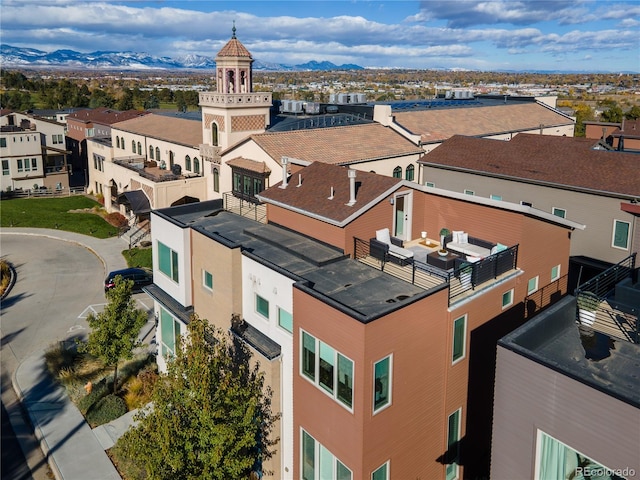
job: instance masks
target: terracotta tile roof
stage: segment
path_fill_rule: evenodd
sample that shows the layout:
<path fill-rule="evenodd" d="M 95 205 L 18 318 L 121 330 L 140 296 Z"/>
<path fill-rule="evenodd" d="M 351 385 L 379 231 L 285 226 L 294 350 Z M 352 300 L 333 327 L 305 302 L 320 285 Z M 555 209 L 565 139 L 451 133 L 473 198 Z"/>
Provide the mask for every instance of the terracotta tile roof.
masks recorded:
<path fill-rule="evenodd" d="M 100 107 L 95 109 L 86 109 L 72 113 L 67 116 L 67 121 L 72 120 L 85 123 L 97 123 L 103 125 L 110 125 L 119 122 L 148 115 L 148 112 L 144 111 L 134 110 L 120 111 L 104 107 Z"/>
<path fill-rule="evenodd" d="M 251 54 L 238 39 L 234 37 L 218 52 L 217 57 L 246 57 L 251 58 Z"/>
<path fill-rule="evenodd" d="M 270 173 L 271 171 L 264 162 L 247 159 L 243 157 L 237 157 L 224 162 L 228 165 L 234 167 L 239 168 L 250 171 L 260 173 Z"/>
<path fill-rule="evenodd" d="M 201 121 L 195 120 L 174 118 L 162 115 L 148 114 L 143 117 L 132 119 L 114 124 L 113 128 L 158 139 L 191 147 L 197 147 L 203 142 Z"/>
<path fill-rule="evenodd" d="M 320 162 L 315 162 L 293 174 L 286 189 L 279 188 L 281 182 L 265 191 L 260 195 L 263 200 L 275 202 L 338 222 L 342 222 L 369 203 L 399 184 L 403 180 L 361 171 L 357 171 L 356 184 L 357 188 L 356 203 L 352 206 L 346 206 L 350 199 L 350 181 L 347 174 L 347 168 L 340 166 L 330 165 Z M 334 190 L 334 198 L 329 200 L 332 186 Z M 299 187 L 299 175 L 303 180 Z"/>
<path fill-rule="evenodd" d="M 640 197 L 640 157 L 635 154 L 592 149 L 596 141 L 592 139 L 528 134 L 519 134 L 510 141 L 506 141 L 459 136 L 454 136 L 424 156 L 420 163 L 438 166 L 445 166 L 485 173 L 498 176 L 557 185 L 567 188 L 577 188 Z"/>
<path fill-rule="evenodd" d="M 538 129 L 540 125 L 549 126 L 574 124 L 572 120 L 544 106 L 532 102 L 487 106 L 425 110 L 410 112 L 394 112 L 396 122 L 414 134 L 420 135 L 423 143 L 440 142 L 456 134 L 470 136 L 484 136 L 506 132 L 516 132 L 525 130 Z"/>
<path fill-rule="evenodd" d="M 282 156 L 286 156 L 312 162 L 316 161 L 331 164 L 345 164 L 373 160 L 391 158 L 406 155 L 423 153 L 422 149 L 388 127 L 377 124 L 360 125 L 324 128 L 279 132 L 270 132 L 252 135 L 251 138 L 268 154 L 279 163 Z"/>

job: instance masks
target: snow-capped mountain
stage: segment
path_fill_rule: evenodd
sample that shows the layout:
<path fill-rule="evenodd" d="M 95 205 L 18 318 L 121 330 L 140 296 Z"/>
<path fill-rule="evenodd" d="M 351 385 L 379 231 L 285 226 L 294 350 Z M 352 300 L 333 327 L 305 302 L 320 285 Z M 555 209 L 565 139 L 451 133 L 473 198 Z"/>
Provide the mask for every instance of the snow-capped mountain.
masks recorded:
<path fill-rule="evenodd" d="M 51 68 L 94 69 L 148 70 L 159 69 L 166 70 L 189 69 L 208 70 L 215 69 L 215 62 L 214 58 L 197 55 L 188 55 L 176 58 L 159 57 L 145 53 L 127 52 L 113 52 L 99 51 L 88 53 L 82 53 L 71 50 L 57 50 L 53 52 L 46 52 L 35 49 L 14 47 L 9 45 L 0 45 L 0 63 L 5 67 L 46 67 Z M 351 70 L 364 68 L 357 65 L 350 64 L 338 66 L 330 62 L 325 61 L 321 62 L 313 61 L 300 65 L 289 65 L 256 61 L 253 66 L 254 70 L 271 71 L 319 70 Z"/>

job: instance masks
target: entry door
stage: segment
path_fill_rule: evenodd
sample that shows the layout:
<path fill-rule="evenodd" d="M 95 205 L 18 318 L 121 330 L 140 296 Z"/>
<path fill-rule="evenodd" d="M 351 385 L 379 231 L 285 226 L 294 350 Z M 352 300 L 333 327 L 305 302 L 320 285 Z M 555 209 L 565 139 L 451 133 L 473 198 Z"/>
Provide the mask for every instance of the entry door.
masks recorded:
<path fill-rule="evenodd" d="M 394 236 L 404 240 L 410 240 L 411 232 L 411 220 L 410 216 L 411 204 L 410 200 L 412 193 L 408 192 L 403 194 L 398 194 L 395 198 L 395 203 Z"/>

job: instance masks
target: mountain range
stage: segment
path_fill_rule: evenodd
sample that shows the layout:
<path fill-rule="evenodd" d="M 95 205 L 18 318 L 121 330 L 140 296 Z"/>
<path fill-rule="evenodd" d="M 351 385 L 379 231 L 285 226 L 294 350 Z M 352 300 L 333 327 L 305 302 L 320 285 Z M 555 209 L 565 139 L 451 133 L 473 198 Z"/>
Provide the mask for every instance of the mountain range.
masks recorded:
<path fill-rule="evenodd" d="M 189 55 L 175 58 L 154 56 L 147 53 L 99 51 L 88 53 L 83 53 L 71 50 L 58 50 L 49 52 L 28 48 L 22 48 L 2 44 L 0 48 L 0 64 L 4 67 L 55 68 L 99 70 L 214 70 L 216 65 L 214 58 L 197 55 Z M 258 71 L 317 71 L 340 70 L 359 70 L 365 68 L 354 64 L 336 65 L 327 61 L 311 61 L 303 64 L 291 65 L 263 62 L 256 60 L 252 68 Z"/>

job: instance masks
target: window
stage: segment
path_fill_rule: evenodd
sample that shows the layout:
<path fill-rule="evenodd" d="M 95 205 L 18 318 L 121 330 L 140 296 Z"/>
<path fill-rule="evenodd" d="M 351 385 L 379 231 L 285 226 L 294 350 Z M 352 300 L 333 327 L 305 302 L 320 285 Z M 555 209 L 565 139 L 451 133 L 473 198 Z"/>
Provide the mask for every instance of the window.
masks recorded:
<path fill-rule="evenodd" d="M 2 175 L 8 175 L 10 174 L 9 165 L 9 161 L 7 160 L 2 160 Z"/>
<path fill-rule="evenodd" d="M 465 189 L 464 192 L 464 194 L 469 195 L 475 195 L 475 192 L 472 190 Z"/>
<path fill-rule="evenodd" d="M 616 248 L 628 249 L 629 243 L 630 223 L 625 221 L 614 220 L 614 225 L 612 242 L 612 246 Z"/>
<path fill-rule="evenodd" d="M 302 430 L 302 440 L 301 444 L 302 454 L 302 478 L 305 480 L 323 480 L 327 479 L 334 480 L 352 480 L 352 472 L 327 449 L 310 435 L 306 431 Z"/>
<path fill-rule="evenodd" d="M 521 201 L 520 204 L 524 206 L 532 207 L 532 203 L 530 202 L 525 201 Z"/>
<path fill-rule="evenodd" d="M 391 386 L 392 374 L 392 357 L 388 356 L 380 360 L 374 364 L 374 405 L 373 409 L 374 413 L 386 406 L 391 404 L 391 394 L 392 390 Z"/>
<path fill-rule="evenodd" d="M 160 310 L 160 332 L 161 354 L 164 356 L 175 354 L 175 347 L 176 339 L 180 336 L 181 332 L 180 323 L 168 312 L 162 308 Z"/>
<path fill-rule="evenodd" d="M 372 474 L 371 479 L 374 480 L 388 480 L 389 478 L 389 462 L 387 462 L 375 470 Z"/>
<path fill-rule="evenodd" d="M 415 180 L 414 179 L 414 166 L 412 165 L 408 165 L 410 166 L 407 166 L 405 174 L 405 179 L 411 181 Z"/>
<path fill-rule="evenodd" d="M 175 155 L 173 151 L 169 151 L 169 163 L 170 169 L 172 169 L 174 165 L 175 159 Z"/>
<path fill-rule="evenodd" d="M 452 355 L 452 363 L 455 363 L 461 359 L 465 357 L 466 323 L 466 315 L 462 316 L 453 321 L 453 332 Z"/>
<path fill-rule="evenodd" d="M 23 164 L 23 160 L 21 159 L 17 159 L 17 164 L 18 172 L 23 172 L 24 170 Z"/>
<path fill-rule="evenodd" d="M 3 148 L 7 146 L 6 138 L 2 137 L 1 139 L 0 137 L 0 147 L 4 147 Z"/>
<path fill-rule="evenodd" d="M 512 289 L 508 291 L 502 294 L 502 308 L 504 309 L 512 305 L 513 303 L 513 289 Z"/>
<path fill-rule="evenodd" d="M 219 192 L 220 191 L 219 180 L 219 172 L 218 168 L 214 168 L 213 171 L 213 187 L 215 192 Z"/>
<path fill-rule="evenodd" d="M 291 333 L 293 332 L 293 321 L 292 314 L 283 309 L 278 306 L 278 325 L 286 330 Z"/>
<path fill-rule="evenodd" d="M 149 157 L 150 159 L 154 159 L 154 147 L 150 145 L 149 148 Z"/>
<path fill-rule="evenodd" d="M 185 168 L 187 171 L 191 171 L 191 159 L 189 155 L 186 155 L 185 158 Z"/>
<path fill-rule="evenodd" d="M 317 339 L 308 333 L 301 331 L 302 337 L 302 349 L 301 368 L 303 375 L 324 391 L 329 394 L 340 403 L 351 409 L 353 400 L 353 361 L 338 352 L 330 346 Z"/>
<path fill-rule="evenodd" d="M 622 478 L 615 469 L 608 468 L 548 435 L 542 431 L 538 430 L 536 446 L 536 465 L 534 478 L 537 480 L 545 480 L 551 478 L 573 479 L 584 478 L 607 480 L 620 479 Z"/>
<path fill-rule="evenodd" d="M 393 177 L 396 178 L 402 178 L 402 168 L 399 166 L 398 166 L 394 168 L 393 173 Z"/>
<path fill-rule="evenodd" d="M 212 122 L 211 126 L 212 132 L 212 145 L 214 146 L 218 146 L 218 126 L 216 123 Z"/>
<path fill-rule="evenodd" d="M 203 270 L 203 286 L 209 290 L 213 290 L 213 275 L 209 272 L 205 270 Z"/>
<path fill-rule="evenodd" d="M 552 214 L 561 218 L 566 218 L 566 210 L 561 208 L 553 207 L 552 210 Z"/>
<path fill-rule="evenodd" d="M 196 157 L 193 158 L 194 173 L 199 174 L 200 172 L 200 166 L 199 159 Z"/>
<path fill-rule="evenodd" d="M 63 142 L 63 135 L 59 134 L 53 134 L 52 137 L 53 144 L 62 144 Z"/>
<path fill-rule="evenodd" d="M 263 189 L 262 184 L 263 186 L 263 182 L 261 178 L 255 178 L 254 176 L 253 181 L 253 189 L 254 195 L 257 194 L 259 194 Z"/>
<path fill-rule="evenodd" d="M 160 161 L 161 159 L 160 151 L 159 147 L 156 147 L 155 150 L 156 161 Z M 153 159 L 153 154 L 152 157 Z"/>
<path fill-rule="evenodd" d="M 461 409 L 459 409 L 448 417 L 447 440 L 447 445 L 448 461 L 446 469 L 446 480 L 453 480 L 458 478 L 459 469 L 458 465 L 459 457 L 460 420 Z"/>
<path fill-rule="evenodd" d="M 178 254 L 167 246 L 158 241 L 158 254 L 159 270 L 177 283 L 179 281 L 178 272 Z"/>
<path fill-rule="evenodd" d="M 529 295 L 533 293 L 538 290 L 538 283 L 539 277 L 537 276 L 528 280 L 527 289 L 527 294 Z"/>
<path fill-rule="evenodd" d="M 551 268 L 551 281 L 555 281 L 556 280 L 560 277 L 560 273 L 561 265 L 557 265 Z"/>
<path fill-rule="evenodd" d="M 137 151 L 138 155 L 142 155 L 142 147 L 140 142 L 138 142 L 137 145 Z M 135 153 L 135 150 L 134 151 Z"/>
<path fill-rule="evenodd" d="M 490 197 L 493 201 L 494 200 L 502 201 L 502 196 L 498 195 L 491 194 Z"/>
<path fill-rule="evenodd" d="M 117 135 L 116 137 L 116 147 L 119 148 L 120 148 L 120 139 Z"/>
<path fill-rule="evenodd" d="M 234 172 L 233 175 L 233 191 L 236 192 L 241 192 L 241 181 L 242 177 L 240 173 Z"/>
<path fill-rule="evenodd" d="M 269 317 L 269 301 L 260 296 L 256 294 L 255 297 L 256 299 L 255 306 L 257 313 L 268 319 Z"/>
<path fill-rule="evenodd" d="M 435 183 L 433 182 L 426 181 L 425 184 L 425 186 L 433 188 L 435 187 Z"/>
<path fill-rule="evenodd" d="M 33 171 L 37 170 L 37 159 L 35 158 L 31 158 L 31 168 Z"/>

